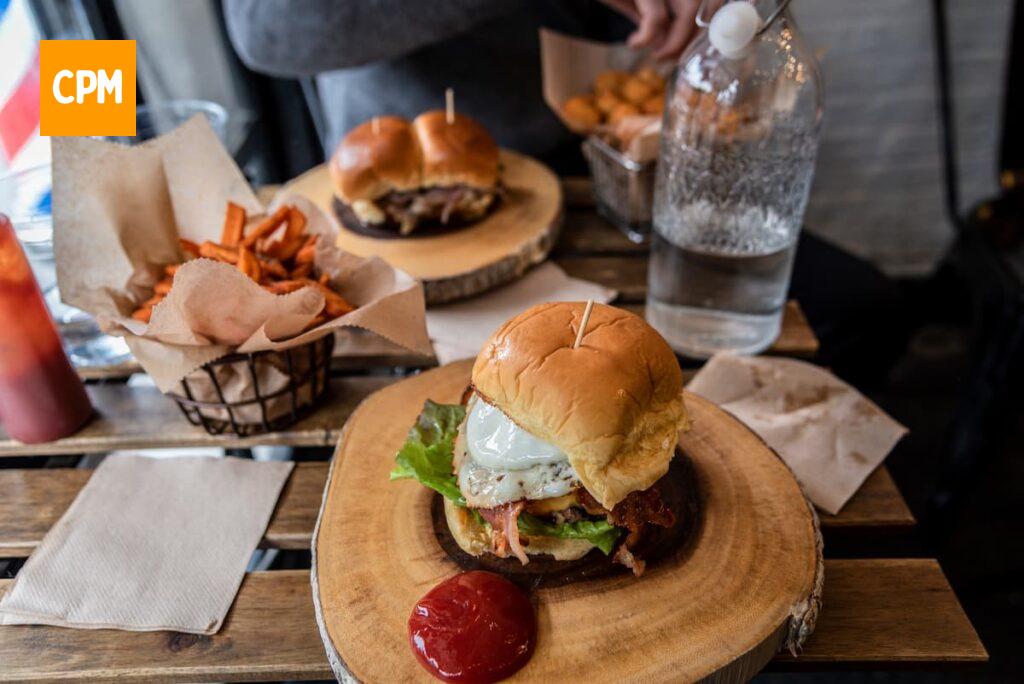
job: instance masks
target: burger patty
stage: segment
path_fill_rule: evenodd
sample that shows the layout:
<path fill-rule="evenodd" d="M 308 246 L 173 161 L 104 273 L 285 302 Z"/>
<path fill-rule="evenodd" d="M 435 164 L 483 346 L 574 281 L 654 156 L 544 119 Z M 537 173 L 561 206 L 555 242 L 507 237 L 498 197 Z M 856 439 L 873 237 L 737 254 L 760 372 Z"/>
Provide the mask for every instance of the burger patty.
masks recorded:
<path fill-rule="evenodd" d="M 403 191 L 392 191 L 372 202 L 378 211 L 376 223 L 390 223 L 396 225 L 401 235 L 410 234 L 420 223 L 435 222 L 445 226 L 450 223 L 475 221 L 483 218 L 502 193 L 500 186 L 490 190 L 473 187 L 463 184 L 449 186 L 429 187 Z M 365 221 L 373 211 L 364 206 L 359 208 Z"/>

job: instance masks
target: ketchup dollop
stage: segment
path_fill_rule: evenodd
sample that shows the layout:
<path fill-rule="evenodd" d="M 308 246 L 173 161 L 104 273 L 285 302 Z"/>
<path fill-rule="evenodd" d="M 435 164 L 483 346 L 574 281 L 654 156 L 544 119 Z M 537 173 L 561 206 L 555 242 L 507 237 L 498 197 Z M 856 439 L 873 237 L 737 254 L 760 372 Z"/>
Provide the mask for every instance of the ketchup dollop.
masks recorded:
<path fill-rule="evenodd" d="M 472 571 L 459 574 L 439 584 L 419 600 L 413 610 L 408 623 L 410 644 L 417 659 L 431 674 L 443 681 L 477 683 L 494 682 L 509 676 L 524 666 L 532 654 L 536 639 L 536 618 L 530 601 L 526 594 L 510 581 L 490 572 Z"/>

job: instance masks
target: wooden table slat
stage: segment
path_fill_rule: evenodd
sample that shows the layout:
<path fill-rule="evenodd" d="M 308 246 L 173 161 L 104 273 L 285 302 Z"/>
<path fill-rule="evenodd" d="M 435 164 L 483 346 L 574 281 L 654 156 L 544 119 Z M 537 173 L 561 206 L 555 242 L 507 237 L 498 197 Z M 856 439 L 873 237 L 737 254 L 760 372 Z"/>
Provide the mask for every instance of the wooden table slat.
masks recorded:
<path fill-rule="evenodd" d="M 0 557 L 24 557 L 30 554 L 53 524 L 58 520 L 90 476 L 91 471 L 86 469 L 59 468 L 55 469 L 0 469 Z M 329 464 L 320 462 L 296 463 L 269 524 L 262 545 L 269 548 L 308 549 L 316 520 Z M 874 473 L 838 515 L 822 515 L 820 519 L 828 541 L 829 531 L 833 529 L 871 531 L 896 528 L 910 529 L 914 523 L 914 518 L 884 465 Z"/>
<path fill-rule="evenodd" d="M 0 630 L 0 681 L 72 679 L 80 682 L 113 679 L 124 681 L 242 681 L 332 678 L 315 623 L 308 571 L 275 571 L 247 575 L 221 632 L 208 638 L 161 632 L 130 632 L 39 627 L 5 627 Z M 783 653 L 771 664 L 772 670 L 809 671 L 839 667 L 846 668 L 912 667 L 921 668 L 977 665 L 987 660 L 987 654 L 936 561 L 929 559 L 827 560 L 824 605 L 816 630 L 797 659 Z M 545 639 L 572 637 L 541 634 L 540 649 Z M 0 580 L 0 594 L 11 584 Z"/>
<path fill-rule="evenodd" d="M 99 416 L 75 435 L 49 443 L 26 445 L 10 439 L 0 426 L 0 456 L 42 456 L 102 452 L 127 449 L 208 446 L 243 448 L 258 445 L 333 446 L 347 417 L 359 402 L 372 392 L 396 380 L 396 376 L 353 376 L 332 378 L 330 394 L 324 404 L 309 416 L 290 428 L 270 434 L 239 438 L 229 434 L 211 435 L 199 426 L 190 425 L 172 400 L 162 396 L 154 387 L 131 387 L 121 382 L 86 387 Z M 796 302 L 789 302 L 786 307 L 780 335 L 770 352 L 779 354 L 812 353 L 818 344 Z M 635 312 L 642 314 L 642 306 L 626 306 Z"/>
<path fill-rule="evenodd" d="M 799 656 L 780 654 L 770 668 L 781 670 L 836 668 L 890 669 L 895 667 L 944 668 L 987 662 L 987 652 L 935 559 L 857 559 L 853 560 L 826 560 L 823 607 L 816 630 Z"/>
<path fill-rule="evenodd" d="M 647 258 L 650 249 L 649 245 L 634 243 L 623 233 L 591 209 L 572 207 L 566 210 L 565 227 L 552 253 L 556 259 L 572 256 L 617 256 Z"/>
<path fill-rule="evenodd" d="M 908 530 L 916 525 L 916 520 L 887 468 L 883 465 L 873 471 L 853 496 L 836 516 L 819 512 L 819 519 L 823 529 L 841 528 L 845 530 L 860 528 L 886 528 L 891 531 L 899 529 Z"/>
<path fill-rule="evenodd" d="M 86 387 L 98 415 L 76 434 L 53 442 L 37 444 L 22 444 L 11 439 L 0 429 L 0 456 L 35 456 L 102 452 L 146 448 L 210 447 L 243 448 L 260 445 L 315 446 L 334 446 L 346 419 L 358 403 L 371 393 L 397 379 L 391 376 L 332 377 L 329 390 L 330 394 L 318 409 L 291 427 L 281 431 L 241 438 L 228 434 L 210 435 L 200 426 L 192 426 L 184 417 L 174 401 L 164 396 L 154 387 L 132 387 L 125 384 L 92 385 Z"/>
<path fill-rule="evenodd" d="M 592 256 L 562 257 L 554 260 L 568 275 L 597 283 L 613 289 L 619 293 L 615 303 L 641 303 L 646 299 L 647 283 L 647 259 L 639 258 L 624 258 L 617 256 L 596 255 Z"/>

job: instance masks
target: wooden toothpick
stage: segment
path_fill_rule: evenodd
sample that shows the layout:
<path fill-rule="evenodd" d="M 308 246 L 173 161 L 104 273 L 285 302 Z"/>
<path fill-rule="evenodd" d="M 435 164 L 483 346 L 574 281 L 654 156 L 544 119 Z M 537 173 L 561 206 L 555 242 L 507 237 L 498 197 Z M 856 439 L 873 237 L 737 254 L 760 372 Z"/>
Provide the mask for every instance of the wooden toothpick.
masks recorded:
<path fill-rule="evenodd" d="M 379 135 L 380 131 L 379 117 L 374 116 L 371 121 L 371 126 L 373 135 Z"/>
<path fill-rule="evenodd" d="M 446 121 L 449 125 L 454 123 L 455 119 L 454 94 L 453 88 L 449 87 L 445 89 L 446 111 Z"/>
<path fill-rule="evenodd" d="M 579 348 L 582 342 L 592 311 L 594 304 L 594 300 L 587 300 L 587 302 L 577 334 L 573 345 L 573 349 Z"/>

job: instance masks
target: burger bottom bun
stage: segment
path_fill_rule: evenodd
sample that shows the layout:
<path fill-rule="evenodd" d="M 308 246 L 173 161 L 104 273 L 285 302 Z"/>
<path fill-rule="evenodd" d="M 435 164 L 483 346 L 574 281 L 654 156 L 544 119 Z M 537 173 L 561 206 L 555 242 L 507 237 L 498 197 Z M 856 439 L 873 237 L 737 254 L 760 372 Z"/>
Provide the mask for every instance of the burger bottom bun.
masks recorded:
<path fill-rule="evenodd" d="M 446 498 L 443 503 L 447 524 L 454 539 L 461 549 L 472 556 L 480 556 L 491 551 L 490 533 L 485 526 L 477 522 L 469 509 L 458 506 Z M 571 561 L 581 558 L 594 548 L 593 544 L 585 540 L 523 535 L 521 539 L 528 555 L 548 554 L 558 561 Z"/>

